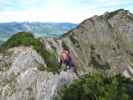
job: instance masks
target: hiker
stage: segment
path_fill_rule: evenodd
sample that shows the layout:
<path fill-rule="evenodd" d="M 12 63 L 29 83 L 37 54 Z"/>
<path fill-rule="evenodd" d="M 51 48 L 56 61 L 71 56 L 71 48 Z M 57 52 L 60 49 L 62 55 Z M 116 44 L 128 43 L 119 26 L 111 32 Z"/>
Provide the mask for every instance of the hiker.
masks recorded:
<path fill-rule="evenodd" d="M 65 64 L 67 68 L 75 72 L 75 65 L 73 61 L 72 62 L 72 58 L 70 54 L 70 51 L 63 48 L 61 52 L 59 62 L 61 67 L 62 64 Z"/>

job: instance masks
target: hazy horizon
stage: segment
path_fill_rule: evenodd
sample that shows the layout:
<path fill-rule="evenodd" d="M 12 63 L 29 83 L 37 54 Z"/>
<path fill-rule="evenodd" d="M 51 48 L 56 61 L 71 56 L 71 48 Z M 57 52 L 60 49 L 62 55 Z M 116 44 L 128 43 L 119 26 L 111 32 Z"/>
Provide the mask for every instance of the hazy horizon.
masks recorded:
<path fill-rule="evenodd" d="M 124 1 L 118 0 L 92 0 L 94 1 L 86 0 L 0 0 L 0 12 L 1 10 L 0 17 L 0 23 L 13 22 L 36 22 L 53 23 L 51 22 L 58 23 L 79 23 L 86 19 L 91 17 L 95 15 L 100 15 L 107 11 L 113 11 L 119 9 L 123 9 L 128 10 L 131 12 L 133 12 L 133 1 L 131 0 L 122 0 Z"/>
<path fill-rule="evenodd" d="M 0 24 L 7 23 L 40 23 L 53 24 L 57 24 L 55 23 L 60 24 L 68 23 L 71 24 L 79 24 L 81 23 L 68 22 L 52 22 L 40 21 L 11 21 L 7 22 L 0 22 Z"/>

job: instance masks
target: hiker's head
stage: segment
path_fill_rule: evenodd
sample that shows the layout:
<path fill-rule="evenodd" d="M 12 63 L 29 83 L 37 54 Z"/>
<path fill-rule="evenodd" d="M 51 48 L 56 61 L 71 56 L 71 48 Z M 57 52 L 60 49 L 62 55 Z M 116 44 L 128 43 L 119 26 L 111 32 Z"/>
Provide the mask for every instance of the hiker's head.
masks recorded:
<path fill-rule="evenodd" d="M 65 48 L 61 48 L 63 49 L 60 51 L 64 52 L 62 51 L 68 51 L 69 53 L 69 50 Z"/>

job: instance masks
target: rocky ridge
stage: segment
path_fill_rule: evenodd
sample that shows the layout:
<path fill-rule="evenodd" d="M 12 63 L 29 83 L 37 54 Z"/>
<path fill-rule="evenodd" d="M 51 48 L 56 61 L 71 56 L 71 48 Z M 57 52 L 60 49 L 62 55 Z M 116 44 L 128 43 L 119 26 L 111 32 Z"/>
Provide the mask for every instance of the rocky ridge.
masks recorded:
<path fill-rule="evenodd" d="M 133 31 L 133 14 L 128 11 L 123 9 L 119 9 L 119 10 L 112 12 L 107 12 L 103 15 L 99 16 L 95 16 L 91 18 L 87 19 L 81 23 L 78 27 L 66 33 L 62 39 L 70 49 L 78 60 L 80 61 L 79 66 L 79 71 L 84 73 L 87 69 L 90 70 L 90 68 L 102 69 L 107 70 L 112 70 L 112 72 L 119 73 L 125 73 L 125 71 L 127 71 L 131 74 L 129 76 L 133 77 L 131 76 L 133 75 L 129 72 L 131 71 L 132 73 L 132 62 L 133 64 L 132 57 L 133 49 L 132 45 L 133 37 L 132 39 Z M 130 67 L 130 71 L 129 69 Z"/>
<path fill-rule="evenodd" d="M 41 56 L 37 54 L 37 52 L 30 47 L 19 47 L 15 48 L 9 49 L 8 53 L 11 53 L 7 55 L 9 56 L 3 55 L 2 54 L 0 60 L 1 62 L 4 62 L 4 64 L 0 66 L 1 70 L 0 71 L 0 99 L 3 100 L 52 100 L 57 93 L 58 89 L 64 84 L 67 84 L 71 82 L 72 80 L 77 78 L 75 74 L 76 73 L 74 73 L 70 71 L 62 71 L 58 74 L 53 74 L 52 72 L 42 71 L 38 70 L 38 66 L 39 67 L 42 65 L 40 64 L 45 65 L 45 63 Z M 7 58 L 9 59 L 7 62 Z M 1 61 L 1 60 L 5 60 L 3 61 Z"/>
<path fill-rule="evenodd" d="M 132 70 L 133 62 L 132 36 L 133 32 L 133 16 L 130 12 L 126 10 L 121 9 L 116 11 L 107 13 L 103 15 L 99 16 L 95 16 L 84 21 L 76 28 L 63 35 L 60 39 L 49 38 L 45 39 L 40 39 L 40 40 L 48 51 L 55 51 L 58 55 L 61 48 L 64 47 L 70 50 L 74 61 L 77 66 L 77 70 L 80 75 L 97 70 L 105 72 L 106 75 L 110 74 L 111 75 L 121 73 L 127 77 L 133 78 L 133 68 Z M 78 79 L 74 72 L 69 71 L 71 70 L 66 71 L 60 70 L 59 73 L 53 73 L 46 70 L 39 70 L 42 66 L 46 68 L 48 67 L 46 63 L 46 59 L 43 59 L 41 55 L 34 49 L 31 47 L 18 46 L 20 47 L 9 48 L 5 53 L 0 53 L 0 99 L 3 100 L 53 100 L 57 94 L 59 89 L 62 85 L 71 83 L 73 79 Z"/>

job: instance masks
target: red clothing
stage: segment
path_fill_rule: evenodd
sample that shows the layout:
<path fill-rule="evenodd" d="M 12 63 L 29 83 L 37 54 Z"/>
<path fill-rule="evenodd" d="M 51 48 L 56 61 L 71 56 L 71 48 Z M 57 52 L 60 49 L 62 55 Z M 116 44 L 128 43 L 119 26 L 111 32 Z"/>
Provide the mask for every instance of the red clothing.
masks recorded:
<path fill-rule="evenodd" d="M 61 53 L 61 59 L 64 63 L 65 60 L 68 60 L 69 61 L 71 57 L 70 58 L 70 54 L 69 51 L 65 50 L 64 49 Z"/>
<path fill-rule="evenodd" d="M 68 69 L 72 69 L 74 71 L 75 70 L 75 66 L 74 62 L 73 62 L 69 51 L 65 50 L 64 49 L 61 53 L 60 60 L 60 65 L 64 64 L 70 68 Z"/>

